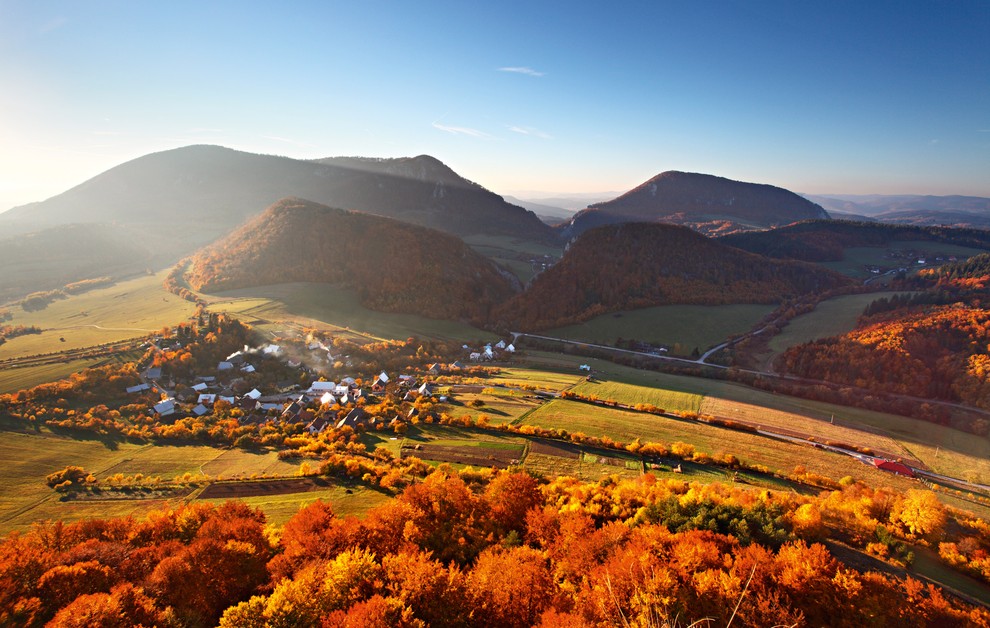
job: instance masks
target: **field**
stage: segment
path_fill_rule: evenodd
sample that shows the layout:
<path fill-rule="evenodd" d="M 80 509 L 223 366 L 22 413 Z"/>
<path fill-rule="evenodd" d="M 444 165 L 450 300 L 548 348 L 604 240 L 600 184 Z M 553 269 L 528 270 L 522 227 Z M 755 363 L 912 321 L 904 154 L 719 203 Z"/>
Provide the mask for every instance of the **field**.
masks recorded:
<path fill-rule="evenodd" d="M 703 396 L 698 394 L 662 388 L 624 383 L 616 381 L 603 381 L 596 379 L 591 381 L 584 381 L 571 389 L 572 392 L 588 396 L 595 396 L 601 399 L 615 400 L 625 404 L 632 405 L 639 403 L 651 404 L 671 412 L 698 412 L 702 404 Z"/>
<path fill-rule="evenodd" d="M 448 413 L 453 416 L 460 417 L 466 415 L 476 418 L 482 415 L 488 416 L 490 425 L 497 425 L 514 422 L 538 406 L 543 402 L 526 393 L 498 388 L 493 388 L 490 393 L 480 392 L 459 392 L 455 393 L 456 404 L 451 404 Z M 480 402 L 484 405 L 474 406 L 475 402 Z"/>
<path fill-rule="evenodd" d="M 827 262 L 820 265 L 856 278 L 868 278 L 872 276 L 866 266 L 874 266 L 886 268 L 902 268 L 915 269 L 920 267 L 917 263 L 918 256 L 933 257 L 940 256 L 945 258 L 953 256 L 963 259 L 985 252 L 984 250 L 934 242 L 912 241 L 892 242 L 887 248 L 873 247 L 853 247 L 845 250 L 843 260 L 836 262 Z M 932 266 L 933 259 L 926 266 Z"/>
<path fill-rule="evenodd" d="M 888 298 L 895 294 L 902 294 L 895 292 L 882 292 L 842 296 L 819 303 L 813 311 L 794 318 L 774 337 L 770 340 L 769 345 L 774 354 L 778 354 L 790 347 L 822 338 L 843 334 L 855 328 L 858 319 L 868 305 L 879 298 Z"/>
<path fill-rule="evenodd" d="M 559 259 L 563 252 L 563 248 L 507 236 L 483 235 L 473 235 L 464 238 L 465 242 L 476 251 L 510 270 L 517 275 L 521 282 L 527 283 L 537 272 L 530 260 L 541 259 L 548 256 L 554 259 Z"/>
<path fill-rule="evenodd" d="M 143 336 L 188 319 L 195 311 L 194 305 L 166 291 L 162 284 L 167 270 L 154 275 L 146 275 L 103 288 L 55 301 L 40 311 L 26 312 L 19 307 L 8 307 L 13 316 L 11 325 L 35 325 L 43 329 L 43 333 L 14 338 L 0 346 L 0 360 L 47 353 L 68 351 Z"/>
<path fill-rule="evenodd" d="M 291 283 L 242 289 L 204 296 L 212 310 L 230 312 L 248 324 L 264 328 L 277 321 L 289 320 L 310 326 L 351 331 L 378 339 L 404 339 L 410 336 L 432 337 L 462 341 L 495 339 L 492 334 L 459 322 L 438 320 L 415 315 L 376 312 L 362 306 L 353 291 L 327 284 Z"/>
<path fill-rule="evenodd" d="M 682 395 L 696 395 L 702 398 L 700 411 L 710 414 L 753 422 L 771 429 L 777 427 L 815 434 L 821 440 L 850 442 L 884 451 L 901 452 L 920 461 L 936 472 L 977 482 L 990 483 L 990 440 L 939 425 L 902 416 L 773 394 L 729 382 L 643 371 L 601 360 L 529 351 L 526 360 L 538 371 L 560 370 L 558 377 L 577 372 L 577 364 L 588 363 L 599 374 L 600 386 L 620 384 L 659 389 L 655 394 L 663 395 L 665 391 L 674 391 Z M 581 391 L 581 386 L 575 386 L 574 391 Z M 742 453 L 731 451 L 742 458 Z M 608 395 L 597 393 L 603 399 Z"/>
<path fill-rule="evenodd" d="M 239 450 L 226 450 L 203 446 L 164 446 L 121 443 L 108 447 L 98 441 L 73 439 L 48 433 L 32 434 L 5 431 L 0 433 L 0 458 L 6 462 L 0 468 L 0 535 L 13 530 L 29 528 L 33 522 L 49 519 L 77 520 L 81 518 L 138 515 L 167 504 L 176 505 L 190 496 L 180 494 L 170 498 L 98 499 L 60 501 L 60 495 L 46 485 L 44 477 L 69 465 L 81 466 L 102 480 L 117 473 L 129 475 L 161 476 L 163 480 L 190 474 L 206 473 L 214 477 L 233 478 L 269 474 L 292 475 L 299 469 L 297 465 L 279 461 L 273 452 L 256 454 Z M 284 521 L 301 506 L 318 498 L 333 499 L 335 510 L 342 514 L 361 511 L 387 498 L 357 485 L 349 494 L 343 487 L 334 486 L 327 489 L 300 493 L 268 495 L 246 498 L 246 502 L 263 510 L 277 521 Z"/>
<path fill-rule="evenodd" d="M 671 347 L 674 354 L 689 355 L 695 347 L 702 350 L 724 341 L 731 336 L 745 333 L 775 308 L 768 305 L 739 304 L 719 306 L 671 305 L 639 309 L 602 315 L 580 324 L 549 330 L 544 335 L 599 344 L 615 345 L 617 338 L 630 339 Z"/>

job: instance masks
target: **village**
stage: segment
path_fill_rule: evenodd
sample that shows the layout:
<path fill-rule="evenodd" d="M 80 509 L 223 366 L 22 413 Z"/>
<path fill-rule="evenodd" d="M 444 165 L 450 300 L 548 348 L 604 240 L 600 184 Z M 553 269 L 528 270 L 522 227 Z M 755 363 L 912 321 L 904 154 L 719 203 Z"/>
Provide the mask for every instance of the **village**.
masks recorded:
<path fill-rule="evenodd" d="M 384 369 L 370 379 L 346 375 L 337 381 L 328 381 L 327 376 L 337 364 L 346 368 L 354 365 L 348 356 L 334 355 L 334 344 L 310 336 L 307 341 L 283 339 L 282 344 L 265 344 L 258 347 L 245 346 L 220 360 L 209 373 L 184 376 L 174 372 L 166 374 L 162 367 L 149 366 L 141 374 L 141 383 L 125 388 L 128 394 L 160 395 L 160 400 L 149 409 L 160 423 L 167 424 L 188 417 L 203 417 L 218 410 L 231 411 L 241 425 L 261 425 L 276 421 L 304 425 L 305 432 L 315 436 L 330 427 L 340 429 L 346 426 L 355 431 L 392 429 L 399 434 L 413 417 L 434 415 L 432 404 L 451 402 L 448 382 L 441 388 L 438 381 L 476 374 L 481 365 L 505 360 L 515 353 L 515 345 L 503 340 L 476 348 L 465 344 L 460 347 L 465 361 L 433 362 L 417 373 L 388 374 Z M 183 341 L 174 336 L 169 338 L 156 337 L 149 344 L 159 352 L 182 350 Z M 365 409 L 393 408 L 393 413 L 385 417 Z M 401 415 L 399 405 L 405 402 L 413 405 Z"/>

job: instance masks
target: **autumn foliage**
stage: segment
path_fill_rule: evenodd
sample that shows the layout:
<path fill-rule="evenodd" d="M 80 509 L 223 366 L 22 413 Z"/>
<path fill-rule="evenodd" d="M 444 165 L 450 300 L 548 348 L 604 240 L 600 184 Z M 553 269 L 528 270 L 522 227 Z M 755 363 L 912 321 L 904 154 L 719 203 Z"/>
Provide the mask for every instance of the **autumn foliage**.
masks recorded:
<path fill-rule="evenodd" d="M 511 296 L 512 286 L 492 263 L 473 251 L 456 236 L 378 216 L 335 209 L 300 199 L 283 199 L 224 239 L 194 256 L 188 278 L 191 287 L 206 292 L 289 282 L 330 283 L 356 289 L 363 305 L 375 310 L 418 314 L 434 318 L 484 320 L 493 304 Z"/>
<path fill-rule="evenodd" d="M 719 305 L 737 303 L 778 303 L 787 297 L 849 285 L 850 279 L 809 264 L 773 260 L 719 244 L 684 227 L 664 224 L 632 223 L 602 227 L 589 231 L 573 242 L 559 263 L 536 277 L 526 291 L 498 310 L 496 317 L 527 330 L 566 325 L 611 311 L 669 304 Z"/>
<path fill-rule="evenodd" d="M 936 587 L 847 568 L 814 539 L 824 525 L 845 513 L 868 528 L 886 497 L 855 486 L 825 496 L 837 515 L 825 517 L 815 500 L 786 493 L 658 480 L 649 475 L 636 480 L 605 479 L 592 485 L 561 477 L 545 485 L 522 473 L 497 472 L 486 483 L 471 473 L 442 468 L 360 519 L 338 517 L 330 505 L 318 501 L 302 509 L 281 530 L 267 526 L 262 513 L 240 504 L 186 506 L 152 513 L 147 520 L 121 519 L 42 524 L 26 534 L 12 534 L 0 546 L 0 624 L 71 626 L 348 626 L 548 626 L 683 625 L 706 618 L 718 625 L 893 625 L 990 626 L 990 613 L 945 598 Z M 893 511 L 926 510 L 925 497 L 894 501 Z M 972 543 L 955 552 L 980 556 Z"/>

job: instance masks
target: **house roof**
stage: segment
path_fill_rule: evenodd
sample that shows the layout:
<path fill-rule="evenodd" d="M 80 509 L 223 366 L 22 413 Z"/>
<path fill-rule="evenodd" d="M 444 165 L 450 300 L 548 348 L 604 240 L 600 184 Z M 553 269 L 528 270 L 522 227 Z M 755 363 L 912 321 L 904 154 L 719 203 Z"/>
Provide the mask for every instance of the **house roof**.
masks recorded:
<path fill-rule="evenodd" d="M 201 404 L 211 404 L 215 402 L 216 398 L 216 394 L 200 394 L 198 397 L 197 402 Z"/>
<path fill-rule="evenodd" d="M 255 400 L 259 399 L 262 395 L 260 391 L 257 388 L 253 389 L 249 392 L 244 395 L 244 396 Z"/>
<path fill-rule="evenodd" d="M 874 459 L 873 464 L 879 469 L 909 477 L 915 477 L 915 475 L 911 468 L 901 463 L 895 461 L 887 460 Z"/>
<path fill-rule="evenodd" d="M 193 408 L 192 412 L 197 416 L 201 416 L 207 413 L 208 409 L 201 403 Z"/>
<path fill-rule="evenodd" d="M 335 389 L 337 383 L 330 381 L 313 381 L 311 385 L 308 390 L 310 392 L 320 392 L 331 391 Z"/>
<path fill-rule="evenodd" d="M 145 391 L 150 389 L 150 386 L 146 383 L 142 383 L 137 385 L 125 388 L 127 393 L 133 393 Z"/>
<path fill-rule="evenodd" d="M 150 379 L 157 379 L 161 378 L 162 374 L 162 368 L 149 368 L 146 372 L 146 377 Z"/>

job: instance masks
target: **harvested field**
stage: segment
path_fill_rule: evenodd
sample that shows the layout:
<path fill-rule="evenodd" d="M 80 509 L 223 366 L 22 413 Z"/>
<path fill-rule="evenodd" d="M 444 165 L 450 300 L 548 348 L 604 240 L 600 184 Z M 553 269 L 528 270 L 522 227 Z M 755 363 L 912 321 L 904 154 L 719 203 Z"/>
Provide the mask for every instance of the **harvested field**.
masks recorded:
<path fill-rule="evenodd" d="M 530 445 L 530 454 L 537 454 L 554 456 L 579 460 L 582 455 L 582 450 L 579 446 L 572 444 L 549 440 L 533 439 Z"/>
<path fill-rule="evenodd" d="M 418 443 L 414 445 L 403 445 L 401 452 L 401 457 L 408 457 L 412 456 L 423 459 L 482 467 L 506 468 L 520 464 L 524 454 L 524 447 L 498 448 L 483 447 L 468 445 L 461 446 L 447 445 L 438 445 L 426 443 Z"/>
<path fill-rule="evenodd" d="M 299 478 L 249 482 L 217 482 L 209 485 L 196 499 L 234 499 L 305 492 L 326 489 L 332 485 L 328 480 L 321 478 Z"/>

